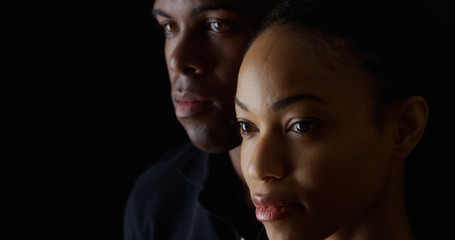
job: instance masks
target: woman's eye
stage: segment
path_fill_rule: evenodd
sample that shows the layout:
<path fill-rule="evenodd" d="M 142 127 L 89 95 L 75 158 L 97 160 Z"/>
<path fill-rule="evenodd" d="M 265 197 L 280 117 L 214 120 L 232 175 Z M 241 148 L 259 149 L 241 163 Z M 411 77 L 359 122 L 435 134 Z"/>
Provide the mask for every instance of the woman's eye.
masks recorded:
<path fill-rule="evenodd" d="M 292 131 L 296 132 L 301 134 L 310 132 L 310 131 L 319 126 L 318 123 L 317 123 L 313 121 L 299 121 L 292 124 L 289 130 Z"/>
<path fill-rule="evenodd" d="M 209 22 L 209 29 L 214 32 L 219 33 L 223 33 L 228 31 L 232 28 L 231 27 L 228 23 L 221 21 L 211 21 L 213 22 Z"/>
<path fill-rule="evenodd" d="M 248 134 L 254 131 L 254 127 L 249 123 L 245 121 L 238 121 L 239 131 L 241 136 L 247 135 Z"/>

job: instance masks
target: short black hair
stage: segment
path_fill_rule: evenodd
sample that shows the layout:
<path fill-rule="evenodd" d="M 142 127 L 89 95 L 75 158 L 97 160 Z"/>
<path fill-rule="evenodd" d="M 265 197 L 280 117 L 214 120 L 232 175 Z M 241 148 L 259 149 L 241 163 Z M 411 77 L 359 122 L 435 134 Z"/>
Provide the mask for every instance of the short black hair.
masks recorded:
<path fill-rule="evenodd" d="M 362 68 L 370 72 L 375 80 L 371 83 L 374 118 L 380 122 L 384 122 L 384 114 L 387 107 L 396 102 L 405 100 L 414 95 L 420 95 L 425 97 L 428 84 L 437 84 L 434 78 L 438 77 L 439 69 L 443 65 L 441 56 L 444 52 L 436 32 L 432 20 L 418 1 L 394 0 L 282 0 L 263 26 L 260 32 L 273 25 L 287 26 L 317 35 L 316 40 L 334 45 L 341 41 L 332 41 L 336 39 L 344 41 L 343 47 L 333 46 L 349 57 Z"/>

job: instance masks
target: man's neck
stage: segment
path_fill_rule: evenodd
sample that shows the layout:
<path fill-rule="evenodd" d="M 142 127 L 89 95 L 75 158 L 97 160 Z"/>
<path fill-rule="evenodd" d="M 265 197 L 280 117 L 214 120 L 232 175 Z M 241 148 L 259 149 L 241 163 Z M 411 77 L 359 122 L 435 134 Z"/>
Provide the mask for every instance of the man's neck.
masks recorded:
<path fill-rule="evenodd" d="M 247 240 L 248 239 L 253 239 L 257 238 L 258 231 L 251 231 L 251 229 L 257 230 L 261 228 L 263 224 L 256 220 L 254 216 L 255 208 L 253 204 L 251 199 L 249 190 L 246 183 L 244 176 L 241 169 L 240 155 L 240 151 L 241 147 L 239 146 L 229 151 L 229 156 L 235 172 L 237 176 L 241 181 L 243 188 L 239 197 L 240 202 L 241 201 L 245 207 L 243 211 L 246 215 L 251 217 L 246 217 L 241 221 L 243 221 L 242 225 L 244 225 L 244 232 L 250 234 L 245 236 Z M 249 231 L 246 229 L 250 229 Z"/>
<path fill-rule="evenodd" d="M 229 151 L 229 156 L 234 169 L 236 174 L 239 178 L 244 186 L 246 187 L 246 182 L 243 174 L 241 169 L 240 156 L 240 151 L 241 147 L 240 145 L 235 148 Z"/>
<path fill-rule="evenodd" d="M 238 177 L 241 181 L 242 185 L 244 186 L 242 196 L 243 201 L 249 209 L 253 209 L 255 208 L 251 200 L 250 193 L 247 186 L 244 175 L 243 174 L 241 169 L 240 154 L 241 147 L 239 146 L 229 151 L 229 156 L 235 172 Z"/>

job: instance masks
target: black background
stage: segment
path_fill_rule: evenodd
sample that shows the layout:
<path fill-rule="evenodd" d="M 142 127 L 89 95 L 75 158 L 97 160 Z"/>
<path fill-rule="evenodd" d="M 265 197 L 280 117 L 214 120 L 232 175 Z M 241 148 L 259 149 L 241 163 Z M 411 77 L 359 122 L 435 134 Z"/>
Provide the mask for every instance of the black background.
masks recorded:
<path fill-rule="evenodd" d="M 127 199 L 136 178 L 166 152 L 188 140 L 186 134 L 176 120 L 170 97 L 170 86 L 163 51 L 164 38 L 151 13 L 153 1 L 126 1 L 84 2 L 33 3 L 21 6 L 16 6 L 18 10 L 10 21 L 15 23 L 11 33 L 4 35 L 12 38 L 11 45 L 6 46 L 11 50 L 10 61 L 12 67 L 6 70 L 11 88 L 4 88 L 9 92 L 7 104 L 12 112 L 3 116 L 10 121 L 8 127 L 7 163 L 13 163 L 11 168 L 3 168 L 10 173 L 7 199 L 11 199 L 11 220 L 8 224 L 16 226 L 10 230 L 15 238 L 34 236 L 61 239 L 122 239 L 123 216 Z"/>
<path fill-rule="evenodd" d="M 82 153 L 90 155 L 81 162 L 88 164 L 82 173 L 89 173 L 88 192 L 82 190 L 82 198 L 88 205 L 89 231 L 104 239 L 121 239 L 124 208 L 129 193 L 137 177 L 170 149 L 186 141 L 186 134 L 176 120 L 170 98 L 170 87 L 163 53 L 164 37 L 151 14 L 152 2 L 126 2 L 117 4 L 107 3 L 102 10 L 105 14 L 95 14 L 96 25 L 89 27 L 95 37 L 88 42 L 87 65 L 89 71 L 81 71 L 89 77 L 82 76 L 83 85 L 89 96 L 82 106 L 88 109 L 81 109 L 82 116 L 86 118 L 83 124 L 88 129 L 81 129 L 85 136 L 75 133 L 83 141 L 86 148 Z M 95 217 L 94 222 L 91 216 Z"/>
<path fill-rule="evenodd" d="M 105 1 L 107 2 L 37 3 L 21 7 L 12 22 L 18 23 L 18 27 L 13 27 L 10 62 L 13 66 L 5 71 L 13 84 L 7 104 L 14 103 L 5 118 L 11 122 L 7 127 L 10 145 L 5 145 L 12 154 L 9 158 L 14 165 L 9 192 L 13 203 L 11 223 L 19 223 L 15 232 L 17 237 L 29 235 L 61 239 L 122 239 L 122 225 L 125 203 L 136 178 L 166 152 L 187 140 L 185 133 L 175 118 L 170 98 L 170 89 L 163 52 L 163 37 L 150 12 L 154 1 Z M 454 190 L 451 167 L 453 160 L 453 92 L 452 88 L 453 74 L 436 84 L 429 80 L 430 96 L 430 118 L 425 143 L 431 150 L 424 153 L 427 158 L 416 165 L 419 170 L 413 177 L 422 179 L 423 189 L 413 189 L 414 196 L 433 194 L 430 202 L 422 204 L 423 214 L 433 223 L 432 230 L 440 233 L 448 231 L 446 217 L 450 217 L 448 196 Z M 454 23 L 448 5 L 433 1 L 431 6 L 438 17 L 445 22 Z M 447 42 L 453 40 L 453 28 L 447 27 Z M 453 66 L 453 57 L 448 65 Z"/>

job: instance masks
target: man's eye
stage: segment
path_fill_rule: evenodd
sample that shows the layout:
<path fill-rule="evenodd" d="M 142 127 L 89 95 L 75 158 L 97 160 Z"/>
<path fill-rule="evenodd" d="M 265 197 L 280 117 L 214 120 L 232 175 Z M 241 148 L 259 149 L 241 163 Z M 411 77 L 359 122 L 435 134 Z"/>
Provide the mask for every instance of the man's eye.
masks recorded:
<path fill-rule="evenodd" d="M 169 35 L 170 34 L 175 34 L 173 33 L 177 32 L 178 28 L 177 24 L 172 22 L 167 22 L 163 24 L 162 25 L 162 26 L 165 32 L 165 34 Z"/>
<path fill-rule="evenodd" d="M 305 120 L 303 121 L 299 121 L 294 123 L 290 126 L 289 130 L 292 131 L 302 134 L 307 133 L 314 129 L 318 127 L 319 125 L 318 123 L 314 121 L 309 121 Z"/>
<path fill-rule="evenodd" d="M 231 28 L 230 24 L 227 23 L 222 21 L 212 21 L 210 22 L 209 23 L 209 29 L 214 32 L 217 33 L 223 33 L 229 31 Z"/>

